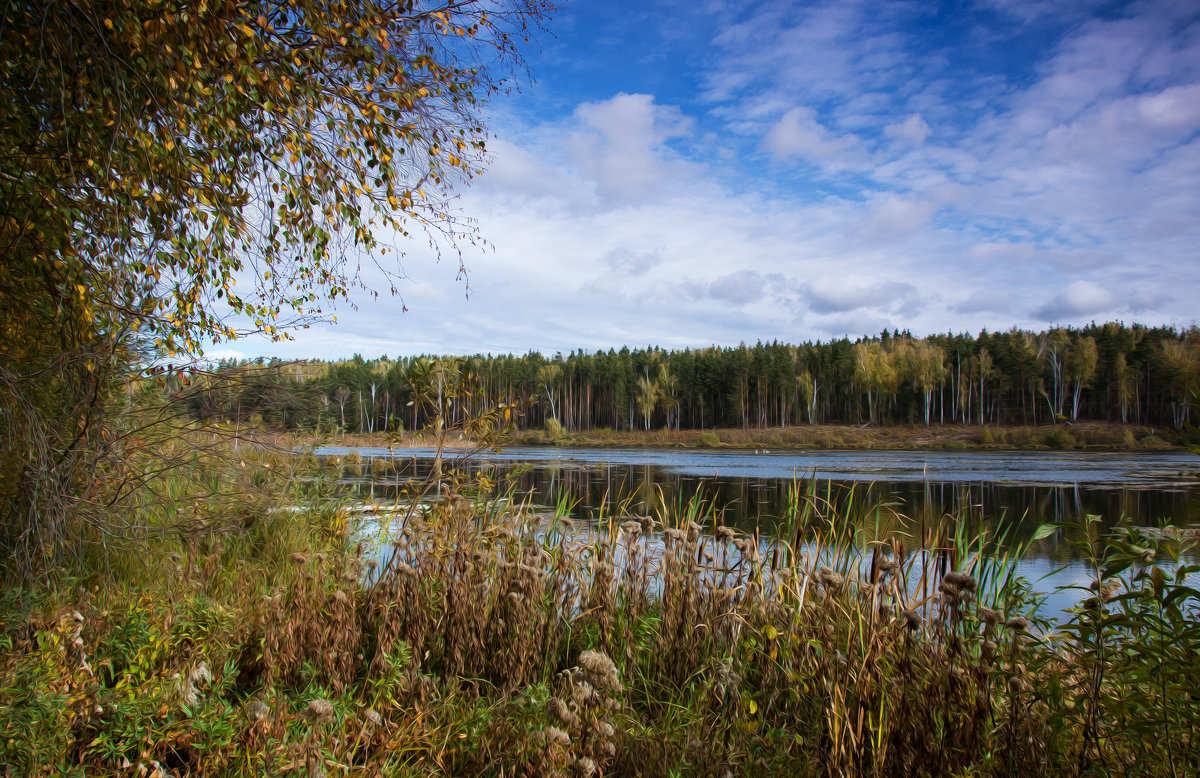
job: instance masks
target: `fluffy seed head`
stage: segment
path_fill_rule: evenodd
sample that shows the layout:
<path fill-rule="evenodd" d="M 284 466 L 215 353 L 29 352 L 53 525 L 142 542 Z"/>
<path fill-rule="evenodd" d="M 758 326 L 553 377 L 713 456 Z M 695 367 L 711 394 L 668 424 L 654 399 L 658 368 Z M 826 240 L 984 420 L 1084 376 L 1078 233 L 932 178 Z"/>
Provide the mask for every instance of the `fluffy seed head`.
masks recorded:
<path fill-rule="evenodd" d="M 614 691 L 620 691 L 621 687 L 618 670 L 612 660 L 604 652 L 588 650 L 581 653 L 579 660 L 580 664 L 587 672 L 593 684 L 599 688 Z"/>
<path fill-rule="evenodd" d="M 970 575 L 957 571 L 951 571 L 944 576 L 943 582 L 950 584 L 960 590 L 973 591 L 977 588 L 977 580 Z"/>
<path fill-rule="evenodd" d="M 562 730 L 553 726 L 548 726 L 543 731 L 547 744 L 557 744 L 563 747 L 569 747 L 571 742 L 570 736 Z"/>
<path fill-rule="evenodd" d="M 328 701 L 322 698 L 318 698 L 311 701 L 301 714 L 308 721 L 313 722 L 324 721 L 331 717 L 333 713 L 333 705 Z"/>
<path fill-rule="evenodd" d="M 554 719 L 565 726 L 569 729 L 573 729 L 578 726 L 579 720 L 577 716 L 569 710 L 565 702 L 557 697 L 551 697 L 547 704 L 547 713 Z"/>
<path fill-rule="evenodd" d="M 1006 622 L 1006 626 L 1011 629 L 1019 631 L 1024 631 L 1028 629 L 1029 623 L 1025 618 L 1019 617 L 1012 617 Z"/>

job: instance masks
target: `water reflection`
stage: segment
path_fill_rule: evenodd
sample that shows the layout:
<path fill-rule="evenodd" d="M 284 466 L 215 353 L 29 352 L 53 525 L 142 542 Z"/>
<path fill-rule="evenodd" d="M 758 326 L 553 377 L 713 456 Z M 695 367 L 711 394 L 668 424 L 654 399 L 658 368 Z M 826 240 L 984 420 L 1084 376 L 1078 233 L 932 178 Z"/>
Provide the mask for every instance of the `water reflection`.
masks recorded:
<path fill-rule="evenodd" d="M 991 452 L 841 452 L 758 455 L 736 452 L 540 448 L 511 450 L 456 463 L 461 474 L 485 473 L 514 496 L 540 506 L 567 505 L 573 518 L 594 519 L 600 514 L 677 515 L 690 500 L 699 499 L 714 510 L 721 523 L 771 537 L 796 529 L 788 523 L 789 509 L 807 503 L 811 518 L 853 516 L 862 540 L 903 535 L 917 540 L 962 530 L 968 538 L 984 531 L 994 539 L 1003 527 L 1009 541 L 1026 541 L 1046 522 L 1062 523 L 1066 527 L 1030 544 L 1018 570 L 1042 591 L 1089 582 L 1091 574 L 1082 552 L 1070 541 L 1082 539 L 1087 515 L 1100 516 L 1104 529 L 1111 529 L 1123 515 L 1138 525 L 1195 527 L 1200 516 L 1200 457 L 1190 454 L 1128 454 Z M 359 465 L 342 465 L 344 486 L 376 501 L 392 500 L 410 481 L 423 479 L 432 468 L 432 450 L 357 449 L 364 458 Z M 1069 592 L 1050 595 L 1047 605 L 1052 613 L 1071 606 L 1078 596 Z M 798 549 L 809 539 L 798 534 L 787 539 Z M 345 455 L 348 449 L 319 449 L 318 454 Z"/>

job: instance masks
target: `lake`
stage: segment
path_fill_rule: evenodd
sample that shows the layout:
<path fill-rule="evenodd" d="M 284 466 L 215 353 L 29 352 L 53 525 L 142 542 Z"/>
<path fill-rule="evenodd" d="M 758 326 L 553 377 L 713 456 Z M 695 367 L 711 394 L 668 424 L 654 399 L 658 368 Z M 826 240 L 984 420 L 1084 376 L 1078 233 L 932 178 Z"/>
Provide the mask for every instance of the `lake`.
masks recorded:
<path fill-rule="evenodd" d="M 720 513 L 723 523 L 770 534 L 784 515 L 795 488 L 813 478 L 817 493 L 829 496 L 837 510 L 852 502 L 885 532 L 907 520 L 931 527 L 948 514 L 990 531 L 1004 522 L 1018 539 L 1028 539 L 1043 523 L 1056 522 L 1080 528 L 1088 515 L 1098 516 L 1108 530 L 1123 516 L 1141 526 L 1200 526 L 1200 456 L 1187 452 L 997 451 L 778 451 L 624 448 L 514 447 L 500 453 L 482 453 L 468 461 L 458 461 L 455 452 L 444 453 L 445 464 L 473 471 L 482 469 L 498 479 L 511 475 L 516 493 L 537 505 L 568 504 L 575 518 L 593 518 L 607 498 L 609 507 L 622 502 L 629 513 L 656 515 L 665 503 L 678 505 L 698 494 Z M 390 458 L 387 471 L 373 475 L 368 463 L 343 483 L 374 499 L 388 499 L 403 482 L 429 473 L 436 452 L 431 448 L 348 448 L 329 446 L 316 450 L 320 456 L 344 455 L 355 449 L 365 459 Z M 1081 552 L 1068 541 L 1079 534 L 1068 529 L 1032 543 L 1018 569 L 1044 591 L 1091 580 Z M 1051 599 L 1052 608 L 1071 604 L 1062 597 Z"/>

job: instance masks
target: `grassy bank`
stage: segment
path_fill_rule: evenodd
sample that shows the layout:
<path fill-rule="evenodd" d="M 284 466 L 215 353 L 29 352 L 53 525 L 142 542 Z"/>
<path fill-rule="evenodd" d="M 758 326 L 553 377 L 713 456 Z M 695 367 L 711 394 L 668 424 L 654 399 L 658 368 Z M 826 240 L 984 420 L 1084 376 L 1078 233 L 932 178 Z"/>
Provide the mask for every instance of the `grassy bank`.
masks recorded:
<path fill-rule="evenodd" d="M 519 445 L 545 445 L 762 449 L 877 449 L 922 450 L 984 449 L 1013 450 L 1163 450 L 1182 447 L 1191 441 L 1190 437 L 1159 428 L 1089 422 L 1034 427 L 958 426 L 854 426 L 824 425 L 777 428 L 694 430 L 619 430 L 603 429 L 575 432 L 560 430 L 522 430 L 513 433 L 510 442 Z M 431 439 L 421 434 L 401 434 L 391 435 L 337 434 L 331 442 L 340 445 L 365 446 L 419 446 L 431 444 Z M 450 446 L 463 445 L 462 441 L 451 441 Z"/>
<path fill-rule="evenodd" d="M 158 492 L 175 498 L 143 504 L 146 532 L 105 572 L 7 588 L 0 632 L 0 758 L 10 774 L 257 775 L 304 771 L 309 775 L 512 775 L 1079 774 L 1194 774 L 1200 767 L 1200 700 L 1193 687 L 1200 647 L 1196 592 L 1146 562 L 1180 552 L 1171 537 L 1090 538 L 1098 560 L 1091 597 L 1062 629 L 1048 635 L 1032 613 L 1030 592 L 979 553 L 989 540 L 933 533 L 925 547 L 872 540 L 868 514 L 830 515 L 820 493 L 797 491 L 789 530 L 773 542 L 724 529 L 703 504 L 679 505 L 658 518 L 615 515 L 595 529 L 535 517 L 468 491 L 452 491 L 429 510 L 399 515 L 388 531 L 359 532 L 317 482 L 294 479 L 322 472 L 315 465 L 243 449 L 233 459 L 198 461 L 163 478 Z M 220 505 L 188 497 L 214 480 L 237 499 Z M 800 539 L 818 542 L 823 554 L 801 553 Z M 311 510 L 281 510 L 300 498 Z"/>

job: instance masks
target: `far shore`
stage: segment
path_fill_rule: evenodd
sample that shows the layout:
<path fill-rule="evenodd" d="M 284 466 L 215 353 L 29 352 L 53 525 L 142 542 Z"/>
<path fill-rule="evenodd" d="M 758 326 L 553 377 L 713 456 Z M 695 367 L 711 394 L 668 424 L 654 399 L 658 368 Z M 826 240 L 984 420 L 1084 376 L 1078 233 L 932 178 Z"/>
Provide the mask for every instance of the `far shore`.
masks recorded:
<path fill-rule="evenodd" d="M 976 425 L 912 426 L 864 426 L 820 425 L 773 428 L 694 430 L 610 430 L 565 431 L 557 437 L 544 430 L 521 430 L 512 434 L 505 445 L 601 447 L 641 447 L 787 450 L 791 449 L 998 450 L 1097 450 L 1134 451 L 1184 449 L 1192 442 L 1172 430 L 1114 423 L 1089 422 L 1038 426 L 980 426 Z M 430 434 L 401 432 L 388 434 L 335 433 L 317 440 L 310 436 L 290 435 L 288 442 L 332 446 L 398 448 L 430 447 L 437 442 Z M 457 450 L 473 448 L 472 441 L 450 434 L 444 447 Z"/>

